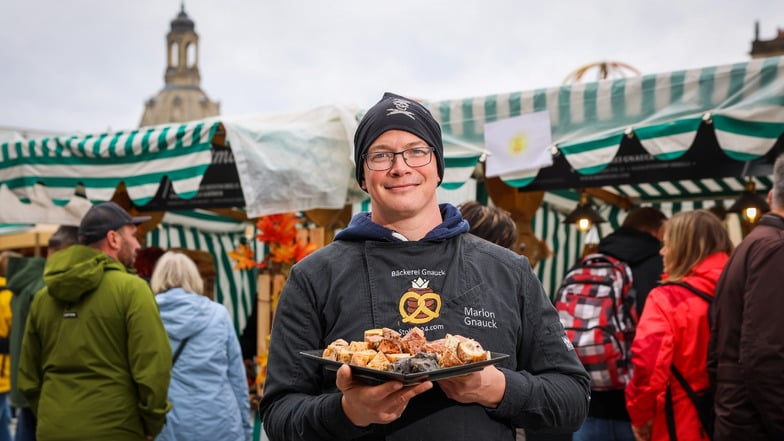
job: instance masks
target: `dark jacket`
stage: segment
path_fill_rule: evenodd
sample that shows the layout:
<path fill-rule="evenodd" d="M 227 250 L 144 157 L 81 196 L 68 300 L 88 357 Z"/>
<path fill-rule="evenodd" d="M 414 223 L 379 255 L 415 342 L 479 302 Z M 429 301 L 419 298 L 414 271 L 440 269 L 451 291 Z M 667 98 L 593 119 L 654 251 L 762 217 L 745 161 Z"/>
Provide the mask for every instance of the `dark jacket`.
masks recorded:
<path fill-rule="evenodd" d="M 554 426 L 573 431 L 581 425 L 587 410 L 589 379 L 570 344 L 565 343 L 565 334 L 555 310 L 525 257 L 467 233 L 468 227 L 455 207 L 442 205 L 443 223 L 420 241 L 401 241 L 389 230 L 371 222 L 367 214 L 358 214 L 335 241 L 295 265 L 282 293 L 275 315 L 261 410 L 264 428 L 272 441 L 319 440 L 515 440 L 515 427 L 537 428 Z M 506 393 L 496 409 L 488 409 L 476 404 L 460 404 L 447 398 L 436 382 L 434 388 L 412 399 L 400 419 L 387 425 L 353 426 L 341 409 L 341 392 L 335 387 L 335 374 L 297 354 L 301 350 L 322 348 L 339 337 L 351 341 L 362 341 L 365 329 L 388 327 L 404 333 L 416 326 L 424 330 L 429 341 L 449 333 L 474 338 L 490 351 L 512 355 L 498 364 L 506 379 Z M 426 310 L 424 298 L 433 303 Z"/>
<path fill-rule="evenodd" d="M 10 374 L 11 382 L 11 389 L 9 395 L 10 404 L 16 408 L 25 408 L 29 407 L 25 398 L 19 390 L 18 383 L 18 369 L 23 337 L 27 318 L 34 294 L 44 286 L 43 279 L 44 266 L 46 261 L 43 257 L 10 257 L 8 264 L 8 287 L 14 294 L 11 302 L 12 318 L 10 342 L 11 370 Z"/>
<path fill-rule="evenodd" d="M 718 441 L 727 440 L 784 440 L 784 321 L 781 316 L 784 309 L 784 294 L 782 290 L 781 275 L 784 264 L 784 218 L 773 214 L 765 214 L 757 226 L 734 251 L 717 286 L 711 346 L 710 367 L 716 390 L 715 406 L 716 414 L 714 439 Z"/>
<path fill-rule="evenodd" d="M 622 227 L 600 241 L 598 248 L 599 252 L 608 254 L 628 264 L 633 272 L 633 287 L 636 298 L 635 302 L 637 307 L 638 317 L 641 316 L 643 307 L 648 294 L 659 282 L 663 269 L 663 262 L 660 254 L 661 244 L 657 238 L 648 233 L 633 229 Z"/>
<path fill-rule="evenodd" d="M 661 246 L 660 241 L 651 234 L 634 229 L 621 227 L 600 241 L 597 251 L 607 254 L 627 263 L 631 268 L 633 276 L 633 289 L 639 318 L 642 313 L 643 306 L 648 294 L 659 282 L 663 268 L 662 258 L 659 253 Z M 603 418 L 621 420 L 629 420 L 628 414 L 625 403 L 625 394 L 623 390 L 615 391 L 592 391 L 590 406 L 588 416 L 596 418 Z"/>

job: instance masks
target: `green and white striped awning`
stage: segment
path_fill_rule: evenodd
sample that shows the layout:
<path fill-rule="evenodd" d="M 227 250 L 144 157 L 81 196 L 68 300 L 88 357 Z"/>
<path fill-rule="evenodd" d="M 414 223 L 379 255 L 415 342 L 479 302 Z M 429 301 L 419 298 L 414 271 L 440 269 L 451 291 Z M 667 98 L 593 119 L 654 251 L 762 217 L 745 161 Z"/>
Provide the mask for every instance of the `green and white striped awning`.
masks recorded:
<path fill-rule="evenodd" d="M 483 143 L 476 144 L 467 143 L 445 132 L 442 136 L 444 145 L 444 157 L 445 167 L 443 180 L 441 187 L 447 190 L 454 190 L 459 188 L 472 178 L 478 163 L 485 158 L 487 152 L 483 147 Z"/>
<path fill-rule="evenodd" d="M 607 167 L 615 157 L 624 137 L 635 137 L 647 152 L 658 160 L 667 161 L 681 157 L 694 142 L 699 128 L 703 123 L 709 123 L 722 151 L 736 161 L 748 161 L 764 156 L 784 133 L 784 57 L 772 57 L 735 64 L 562 86 L 552 88 L 424 103 L 440 121 L 444 133 L 476 145 L 483 145 L 484 127 L 486 123 L 539 111 L 546 111 L 550 114 L 554 154 L 563 156 L 574 171 L 587 175 L 599 173 Z M 533 169 L 500 176 L 508 185 L 525 188 L 536 179 L 539 169 Z M 678 197 L 679 190 L 673 187 L 673 197 Z"/>
<path fill-rule="evenodd" d="M 740 178 L 716 178 L 710 179 L 667 181 L 602 187 L 613 193 L 627 198 L 641 205 L 659 204 L 665 202 L 696 200 L 710 201 L 721 200 L 734 200 L 745 188 L 747 180 Z M 580 194 L 574 190 L 565 189 L 545 192 L 544 200 L 554 209 L 564 213 L 573 210 L 579 200 Z M 754 182 L 757 193 L 765 195 L 772 186 L 772 179 L 767 175 L 747 178 Z"/>
<path fill-rule="evenodd" d="M 74 198 L 75 190 L 79 187 L 89 201 L 98 202 L 110 200 L 119 184 L 124 183 L 129 196 L 136 205 L 144 205 L 154 197 L 164 176 L 168 177 L 178 195 L 186 199 L 195 196 L 204 173 L 211 161 L 211 141 L 220 124 L 219 120 L 205 120 L 188 123 L 157 126 L 119 132 L 93 135 L 53 137 L 0 144 L 0 183 L 24 201 L 29 201 L 37 184 L 43 184 L 51 200 L 58 205 L 65 205 Z"/>
<path fill-rule="evenodd" d="M 352 138 L 356 124 L 357 109 L 340 106 L 325 106 L 304 111 L 275 114 L 256 114 L 212 118 L 184 123 L 176 123 L 112 133 L 64 136 L 0 143 L 0 202 L 40 206 L 41 210 L 24 210 L 31 217 L 24 222 L 62 222 L 69 212 L 76 212 L 77 222 L 83 212 L 84 202 L 95 203 L 110 200 L 122 182 L 133 204 L 142 209 L 155 198 L 156 211 L 167 210 L 166 203 L 159 204 L 159 192 L 174 192 L 179 200 L 201 199 L 205 173 L 230 164 L 235 177 L 217 176 L 217 179 L 233 179 L 210 188 L 220 192 L 220 185 L 240 187 L 245 210 L 250 218 L 267 214 L 323 208 L 339 209 L 361 192 L 353 181 Z M 77 206 L 52 214 L 57 206 L 67 207 L 77 200 Z M 455 165 L 455 175 L 460 179 L 466 172 Z M 5 219 L 0 211 L 0 223 L 18 222 L 18 219 Z M 211 208 L 207 195 L 204 205 L 189 208 Z M 462 150 L 455 153 L 459 164 L 465 154 Z M 227 203 L 214 195 L 211 202 Z M 161 188 L 163 182 L 170 182 L 171 188 Z M 215 142 L 219 129 L 222 136 Z"/>

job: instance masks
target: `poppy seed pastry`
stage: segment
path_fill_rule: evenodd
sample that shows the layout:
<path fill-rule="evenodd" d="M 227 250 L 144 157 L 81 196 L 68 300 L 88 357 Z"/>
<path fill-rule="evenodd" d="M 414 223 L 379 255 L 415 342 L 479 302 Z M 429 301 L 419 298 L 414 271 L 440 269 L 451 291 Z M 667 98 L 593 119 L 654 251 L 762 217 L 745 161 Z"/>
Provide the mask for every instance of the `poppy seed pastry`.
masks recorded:
<path fill-rule="evenodd" d="M 410 357 L 401 359 L 389 365 L 386 370 L 390 371 L 405 374 L 431 371 L 439 368 L 437 355 L 432 353 L 420 353 Z"/>

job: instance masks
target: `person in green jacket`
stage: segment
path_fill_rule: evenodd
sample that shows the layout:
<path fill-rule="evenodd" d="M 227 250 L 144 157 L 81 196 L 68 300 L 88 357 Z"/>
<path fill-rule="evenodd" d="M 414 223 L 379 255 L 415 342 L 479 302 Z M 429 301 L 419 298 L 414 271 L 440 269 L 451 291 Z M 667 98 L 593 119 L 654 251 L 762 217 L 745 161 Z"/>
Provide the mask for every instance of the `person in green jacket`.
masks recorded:
<path fill-rule="evenodd" d="M 171 374 L 172 356 L 168 336 L 163 326 L 154 297 L 147 283 L 130 271 L 140 246 L 135 234 L 138 226 L 150 217 L 132 217 L 116 203 L 106 202 L 92 207 L 84 216 L 79 227 L 80 245 L 74 245 L 51 256 L 45 265 L 44 278 L 45 288 L 36 294 L 32 303 L 24 336 L 18 375 L 19 387 L 38 419 L 37 436 L 38 441 L 61 440 L 97 441 L 102 440 L 129 441 L 152 440 L 161 430 L 171 405 L 166 398 Z"/>

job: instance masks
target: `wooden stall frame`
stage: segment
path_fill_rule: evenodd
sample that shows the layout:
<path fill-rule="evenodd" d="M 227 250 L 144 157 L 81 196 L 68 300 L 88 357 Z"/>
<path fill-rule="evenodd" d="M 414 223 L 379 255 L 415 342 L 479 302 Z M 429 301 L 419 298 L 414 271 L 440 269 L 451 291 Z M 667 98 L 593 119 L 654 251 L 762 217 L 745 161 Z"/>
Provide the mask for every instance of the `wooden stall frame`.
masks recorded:
<path fill-rule="evenodd" d="M 261 271 L 258 276 L 257 311 L 258 311 L 257 334 L 257 355 L 266 354 L 269 348 L 269 344 L 268 339 L 271 332 L 272 323 L 274 316 L 274 300 L 279 296 L 282 291 L 286 281 L 286 276 L 281 273 L 275 273 L 268 271 Z M 325 231 L 324 227 L 315 227 L 311 228 L 303 228 L 298 231 L 297 240 L 309 243 L 314 244 L 319 248 L 324 245 Z M 256 392 L 259 397 L 263 394 L 263 385 L 256 383 Z M 258 366 L 259 370 L 263 367 Z"/>

